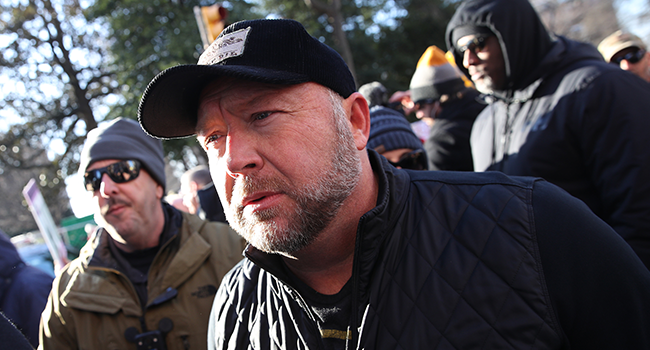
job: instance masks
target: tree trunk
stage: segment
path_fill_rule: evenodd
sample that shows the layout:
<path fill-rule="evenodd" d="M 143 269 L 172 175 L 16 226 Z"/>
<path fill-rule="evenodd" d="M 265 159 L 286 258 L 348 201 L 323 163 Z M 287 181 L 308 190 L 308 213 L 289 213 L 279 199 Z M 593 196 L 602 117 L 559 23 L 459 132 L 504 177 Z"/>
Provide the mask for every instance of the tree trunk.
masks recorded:
<path fill-rule="evenodd" d="M 306 5 L 310 7 L 320 14 L 326 14 L 334 30 L 334 36 L 341 55 L 346 63 L 356 83 L 356 76 L 353 57 L 346 34 L 342 27 L 344 18 L 341 12 L 341 0 L 332 0 L 332 4 L 328 5 L 318 0 L 304 0 Z"/>

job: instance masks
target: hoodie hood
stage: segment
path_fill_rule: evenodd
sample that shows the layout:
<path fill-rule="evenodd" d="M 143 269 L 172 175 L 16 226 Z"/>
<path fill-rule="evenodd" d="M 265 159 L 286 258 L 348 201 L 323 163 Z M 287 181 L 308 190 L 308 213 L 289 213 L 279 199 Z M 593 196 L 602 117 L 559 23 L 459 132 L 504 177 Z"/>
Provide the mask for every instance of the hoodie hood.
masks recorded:
<path fill-rule="evenodd" d="M 537 79 L 530 74 L 538 70 L 540 64 L 556 42 L 554 36 L 548 32 L 532 5 L 526 0 L 472 0 L 464 2 L 460 5 L 447 26 L 446 35 L 447 48 L 453 53 L 456 62 L 460 62 L 459 67 L 467 76 L 468 70 L 462 66 L 463 57 L 456 49 L 453 40 L 453 31 L 461 27 L 485 27 L 495 34 L 500 44 L 505 62 L 506 82 L 506 90 L 516 90 L 526 86 Z"/>

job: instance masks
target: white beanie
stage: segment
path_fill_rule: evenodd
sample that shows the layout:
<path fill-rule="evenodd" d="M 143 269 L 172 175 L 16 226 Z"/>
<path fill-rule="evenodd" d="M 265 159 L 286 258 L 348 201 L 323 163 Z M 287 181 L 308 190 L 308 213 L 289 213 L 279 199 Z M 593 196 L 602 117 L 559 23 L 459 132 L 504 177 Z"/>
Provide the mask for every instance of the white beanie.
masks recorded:
<path fill-rule="evenodd" d="M 415 103 L 425 100 L 437 100 L 444 95 L 452 95 L 461 90 L 466 86 L 458 69 L 448 62 L 443 51 L 435 46 L 429 46 L 421 57 L 418 63 L 410 84 L 411 98 Z"/>

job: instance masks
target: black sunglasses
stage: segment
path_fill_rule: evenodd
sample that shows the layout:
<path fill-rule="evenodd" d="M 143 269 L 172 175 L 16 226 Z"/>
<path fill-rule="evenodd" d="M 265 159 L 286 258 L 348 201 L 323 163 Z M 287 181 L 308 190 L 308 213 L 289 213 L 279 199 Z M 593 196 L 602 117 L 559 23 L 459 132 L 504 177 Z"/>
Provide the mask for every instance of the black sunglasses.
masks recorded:
<path fill-rule="evenodd" d="M 638 50 L 630 52 L 624 55 L 611 59 L 610 63 L 615 64 L 620 66 L 620 63 L 624 60 L 628 61 L 630 63 L 634 64 L 638 62 L 642 59 L 645 54 L 646 51 L 642 49 L 638 49 Z"/>
<path fill-rule="evenodd" d="M 400 158 L 398 162 L 393 162 L 389 161 L 389 163 L 396 167 L 401 167 L 402 169 L 423 170 L 427 170 L 428 168 L 426 155 L 423 149 L 419 149 L 403 154 Z"/>
<path fill-rule="evenodd" d="M 465 52 L 465 51 L 469 50 L 475 54 L 478 52 L 482 51 L 485 47 L 487 43 L 487 39 L 491 36 L 476 36 L 466 44 L 457 49 L 462 56 Z"/>
<path fill-rule="evenodd" d="M 426 99 L 422 99 L 415 102 L 416 109 L 419 109 L 421 105 L 430 104 L 432 104 L 439 100 L 438 99 L 428 98 Z"/>
<path fill-rule="evenodd" d="M 141 167 L 139 160 L 123 160 L 109 165 L 105 167 L 91 170 L 86 172 L 84 175 L 84 182 L 86 190 L 91 191 L 96 191 L 100 189 L 103 174 L 107 174 L 114 183 L 124 183 L 135 179 L 138 177 Z"/>

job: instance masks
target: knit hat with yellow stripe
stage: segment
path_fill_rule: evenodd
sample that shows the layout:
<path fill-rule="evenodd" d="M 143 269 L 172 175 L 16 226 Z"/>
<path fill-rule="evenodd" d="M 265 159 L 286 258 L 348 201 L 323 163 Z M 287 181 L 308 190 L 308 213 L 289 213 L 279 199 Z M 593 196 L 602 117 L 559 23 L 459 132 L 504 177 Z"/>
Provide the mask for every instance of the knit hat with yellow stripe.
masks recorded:
<path fill-rule="evenodd" d="M 445 56 L 445 52 L 435 46 L 429 46 L 418 62 L 415 72 L 410 83 L 411 98 L 415 103 L 432 102 L 439 100 L 444 95 L 453 95 L 467 87 L 458 69 L 448 62 Z"/>

